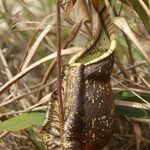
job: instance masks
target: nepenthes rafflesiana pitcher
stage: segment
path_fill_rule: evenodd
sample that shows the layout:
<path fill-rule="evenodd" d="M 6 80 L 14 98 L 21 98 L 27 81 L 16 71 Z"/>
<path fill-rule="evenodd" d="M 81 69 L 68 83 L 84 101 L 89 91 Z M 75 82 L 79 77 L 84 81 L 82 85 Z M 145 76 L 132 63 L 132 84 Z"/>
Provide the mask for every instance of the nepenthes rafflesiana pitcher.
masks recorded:
<path fill-rule="evenodd" d="M 70 59 L 69 63 L 63 67 L 62 76 L 62 93 L 64 116 L 63 129 L 63 133 L 60 133 L 59 114 L 59 104 L 57 96 L 57 91 L 53 92 L 52 97 L 49 103 L 46 117 L 45 122 L 41 131 L 42 138 L 44 143 L 47 150 L 57 150 L 61 149 L 70 150 L 100 150 L 109 142 L 112 132 L 114 112 L 114 105 L 111 88 L 110 81 L 110 77 L 114 62 L 114 51 L 116 46 L 115 35 L 113 25 L 104 1 L 98 6 L 93 4 L 94 19 L 93 23 L 95 28 L 93 39 L 89 45 L 82 51 L 76 54 Z"/>

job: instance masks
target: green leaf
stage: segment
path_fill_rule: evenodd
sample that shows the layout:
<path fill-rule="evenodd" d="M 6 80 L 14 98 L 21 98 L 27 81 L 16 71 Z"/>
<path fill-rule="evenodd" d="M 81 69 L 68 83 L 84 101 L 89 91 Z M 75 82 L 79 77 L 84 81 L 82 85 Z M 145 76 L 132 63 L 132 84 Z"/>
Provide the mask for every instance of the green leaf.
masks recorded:
<path fill-rule="evenodd" d="M 54 4 L 54 1 L 52 0 L 48 0 L 48 5 L 51 9 Z"/>
<path fill-rule="evenodd" d="M 116 50 L 119 55 L 120 59 L 121 58 L 125 55 L 126 55 L 126 51 L 128 48 L 127 42 L 126 42 L 124 37 L 119 35 L 118 33 L 117 37 L 116 41 L 117 39 L 117 45 Z M 142 60 L 144 59 L 144 58 L 141 52 L 135 47 L 131 45 L 132 54 L 133 52 L 135 59 L 136 57 Z"/>
<path fill-rule="evenodd" d="M 32 141 L 33 141 L 35 145 L 38 150 L 45 150 L 43 143 L 36 138 L 35 133 L 32 128 L 27 129 L 28 132 Z"/>
<path fill-rule="evenodd" d="M 124 91 L 122 92 L 117 93 L 117 95 L 115 95 L 115 99 L 119 100 L 123 100 L 133 102 L 137 102 L 142 103 L 141 99 L 131 93 L 131 92 Z M 140 96 L 148 102 L 150 103 L 149 94 L 146 95 L 147 94 L 141 95 Z"/>
<path fill-rule="evenodd" d="M 132 97 L 134 95 L 128 92 L 124 91 L 125 92 L 119 92 L 115 97 L 115 99 L 127 99 Z"/>
<path fill-rule="evenodd" d="M 128 117 L 132 117 L 140 119 L 150 119 L 150 111 L 140 109 L 128 107 L 122 106 L 115 106 L 116 112 L 118 112 L 120 114 L 124 115 Z"/>
<path fill-rule="evenodd" d="M 22 130 L 29 127 L 36 125 L 42 125 L 42 124 L 44 120 L 45 112 L 31 112 L 29 113 L 24 113 L 19 116 L 14 117 L 2 122 L 0 122 L 0 131 L 17 131 Z"/>
<path fill-rule="evenodd" d="M 140 119 L 150 119 L 150 110 L 135 108 L 133 108 L 132 104 L 137 103 L 135 104 L 139 103 L 139 104 L 143 103 L 140 99 L 132 94 L 133 93 L 127 92 L 119 92 L 115 97 L 115 99 L 119 100 L 117 101 L 121 100 L 128 102 L 132 102 L 131 106 L 130 107 L 126 106 L 118 105 L 115 106 L 117 114 L 118 113 L 124 115 L 128 117 L 132 117 Z M 142 99 L 143 97 L 146 101 L 150 102 L 149 97 L 150 96 L 142 96 Z"/>

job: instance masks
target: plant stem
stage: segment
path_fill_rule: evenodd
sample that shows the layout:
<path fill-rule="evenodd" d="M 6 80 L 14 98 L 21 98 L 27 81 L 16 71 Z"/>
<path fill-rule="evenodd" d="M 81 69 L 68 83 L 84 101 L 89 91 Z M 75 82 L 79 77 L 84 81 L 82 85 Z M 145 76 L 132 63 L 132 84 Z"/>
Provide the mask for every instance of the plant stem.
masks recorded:
<path fill-rule="evenodd" d="M 57 10 L 57 91 L 59 102 L 59 118 L 60 130 L 61 138 L 62 150 L 64 149 L 63 146 L 63 123 L 64 117 L 63 113 L 64 115 L 63 106 L 62 96 L 61 87 L 61 23 L 60 8 L 60 0 L 57 0 L 56 8 Z"/>

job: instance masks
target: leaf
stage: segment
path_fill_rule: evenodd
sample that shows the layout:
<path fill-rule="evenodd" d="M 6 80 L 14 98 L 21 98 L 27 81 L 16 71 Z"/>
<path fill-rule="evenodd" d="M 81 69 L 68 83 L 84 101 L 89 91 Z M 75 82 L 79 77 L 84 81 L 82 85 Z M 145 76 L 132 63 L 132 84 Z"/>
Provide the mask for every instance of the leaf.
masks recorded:
<path fill-rule="evenodd" d="M 116 38 L 117 42 L 117 45 L 116 50 L 119 55 L 120 59 L 121 58 L 125 57 L 123 56 L 126 55 L 126 49 L 128 49 L 128 47 L 127 43 L 124 38 L 125 37 L 123 37 L 119 35 L 117 35 L 117 40 Z M 133 53 L 134 53 L 134 56 L 141 59 L 142 61 L 143 59 L 143 54 L 141 54 L 141 53 L 136 47 L 132 46 L 131 48 Z"/>
<path fill-rule="evenodd" d="M 37 139 L 37 136 L 36 138 L 35 133 L 32 128 L 31 128 L 27 129 L 27 130 L 29 134 L 31 139 L 37 148 L 39 150 L 45 150 L 44 147 L 43 143 Z"/>
<path fill-rule="evenodd" d="M 92 0 L 92 3 L 95 8 L 98 12 L 102 9 L 105 4 L 105 0 Z"/>
<path fill-rule="evenodd" d="M 69 14 L 72 10 L 74 5 L 77 0 L 62 0 L 61 2 L 61 6 L 66 13 Z"/>
<path fill-rule="evenodd" d="M 116 94 L 118 95 L 115 96 L 115 99 L 120 99 L 118 100 L 123 99 L 127 99 L 132 97 L 134 95 L 128 92 L 120 92 Z"/>
<path fill-rule="evenodd" d="M 54 4 L 54 1 L 52 0 L 48 0 L 48 5 L 51 9 Z"/>
<path fill-rule="evenodd" d="M 148 56 L 145 51 L 145 50 L 142 46 L 138 39 L 137 39 L 135 35 L 130 28 L 126 20 L 124 19 L 126 18 L 120 17 L 115 17 L 113 23 L 114 21 L 114 24 L 122 30 L 130 39 L 136 46 L 140 51 L 143 55 L 149 64 L 150 62 L 150 60 Z"/>
<path fill-rule="evenodd" d="M 120 58 L 122 59 L 124 57 L 127 47 L 127 45 L 125 41 L 122 37 L 117 35 L 116 37 L 117 43 L 116 50 L 119 57 Z M 123 43 L 123 44 L 122 45 L 122 43 Z"/>
<path fill-rule="evenodd" d="M 129 6 L 129 2 L 126 0 L 120 0 L 121 2 Z"/>
<path fill-rule="evenodd" d="M 17 131 L 22 130 L 29 127 L 36 125 L 42 125 L 42 124 L 44 120 L 45 113 L 43 112 L 33 112 L 29 113 L 24 113 L 19 116 L 14 117 L 2 122 L 0 122 L 0 131 Z"/>
<path fill-rule="evenodd" d="M 149 105 L 142 103 L 140 99 L 129 92 L 122 92 L 118 93 L 114 98 L 118 100 L 115 100 L 115 104 L 116 112 L 120 114 L 124 115 L 128 117 L 136 118 L 141 119 L 150 119 L 150 114 Z M 149 95 L 148 97 L 144 96 L 143 98 L 149 102 Z"/>
<path fill-rule="evenodd" d="M 122 106 L 116 105 L 115 108 L 116 108 L 116 112 L 118 112 L 120 114 L 124 115 L 128 117 L 132 117 L 140 119 L 150 119 L 150 111 L 146 110 L 139 109 L 135 108 Z"/>
<path fill-rule="evenodd" d="M 148 15 L 144 9 L 141 5 L 138 0 L 130 0 L 130 2 L 132 5 L 134 9 L 139 16 L 141 20 L 142 20 L 145 27 L 149 33 L 150 35 L 150 19 Z"/>

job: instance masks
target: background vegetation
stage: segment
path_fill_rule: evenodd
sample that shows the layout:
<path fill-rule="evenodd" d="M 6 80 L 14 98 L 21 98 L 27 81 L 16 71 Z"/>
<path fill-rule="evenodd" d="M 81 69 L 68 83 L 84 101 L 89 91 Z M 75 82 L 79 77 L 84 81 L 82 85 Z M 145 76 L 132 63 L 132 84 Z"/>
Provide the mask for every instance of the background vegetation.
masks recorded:
<path fill-rule="evenodd" d="M 47 103 L 51 95 L 51 91 L 55 88 L 56 75 L 56 71 L 54 63 L 51 58 L 53 57 L 56 50 L 56 9 L 55 0 L 0 0 L 0 74 L 0 145 L 0 149 L 12 150 L 35 149 L 43 150 L 44 148 L 39 135 L 39 132 L 44 119 Z M 111 79 L 112 87 L 114 95 L 116 110 L 116 117 L 115 121 L 114 134 L 111 142 L 106 149 L 115 150 L 150 150 L 150 73 L 149 62 L 150 50 L 150 0 L 106 0 L 110 12 L 114 22 L 117 34 L 117 48 L 115 53 L 116 57 L 114 68 Z M 84 0 L 78 0 L 74 7 L 71 7 L 71 14 L 67 15 L 62 9 L 62 47 L 65 49 L 67 56 L 63 56 L 63 64 L 65 64 L 76 50 L 82 49 L 90 41 L 90 25 L 89 20 L 91 15 Z"/>

